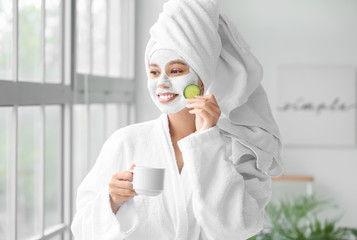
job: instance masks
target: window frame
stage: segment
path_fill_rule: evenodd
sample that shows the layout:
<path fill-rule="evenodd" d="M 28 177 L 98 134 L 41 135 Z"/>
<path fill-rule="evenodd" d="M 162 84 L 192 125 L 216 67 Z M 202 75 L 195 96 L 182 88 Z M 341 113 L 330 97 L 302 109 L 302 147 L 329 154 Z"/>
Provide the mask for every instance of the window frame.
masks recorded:
<path fill-rule="evenodd" d="M 8 188 L 7 192 L 9 209 L 9 227 L 8 238 L 16 240 L 18 233 L 17 221 L 18 215 L 17 209 L 18 195 L 18 130 L 19 126 L 18 115 L 19 107 L 33 105 L 41 107 L 41 146 L 40 186 L 39 199 L 41 203 L 40 215 L 41 227 L 41 235 L 28 238 L 34 240 L 47 239 L 59 235 L 63 239 L 73 239 L 70 228 L 74 213 L 73 194 L 77 190 L 73 188 L 73 105 L 78 104 L 87 104 L 87 116 L 89 121 L 89 105 L 93 103 L 112 103 L 121 104 L 126 104 L 126 124 L 136 123 L 135 110 L 135 76 L 118 78 L 88 74 L 77 74 L 76 66 L 76 1 L 66 0 L 60 0 L 60 27 L 61 31 L 60 42 L 61 51 L 60 74 L 61 82 L 57 84 L 45 82 L 45 45 L 46 11 L 45 0 L 41 0 L 41 82 L 29 82 L 19 81 L 18 62 L 19 51 L 18 20 L 19 0 L 12 0 L 13 14 L 13 23 L 12 80 L 0 80 L 0 107 L 12 106 L 11 140 L 10 159 L 8 159 Z M 54 104 L 59 105 L 61 110 L 61 223 L 45 230 L 45 181 L 46 121 L 45 106 Z M 131 61 L 125 64 L 129 72 L 134 70 L 134 51 L 135 1 L 126 1 L 132 11 L 122 11 L 126 14 L 123 18 L 131 20 L 132 27 L 129 32 L 129 37 L 124 44 L 128 53 L 131 57 Z M 106 52 L 106 72 L 109 73 L 109 51 L 107 47 Z M 109 27 L 106 26 L 106 42 L 109 42 Z M 108 12 L 110 0 L 106 0 L 106 11 Z M 108 26 L 109 18 L 107 13 L 106 22 Z M 93 59 L 93 47 L 90 54 Z M 88 0 L 91 7 L 93 0 Z M 90 63 L 92 69 L 93 63 L 91 58 Z"/>

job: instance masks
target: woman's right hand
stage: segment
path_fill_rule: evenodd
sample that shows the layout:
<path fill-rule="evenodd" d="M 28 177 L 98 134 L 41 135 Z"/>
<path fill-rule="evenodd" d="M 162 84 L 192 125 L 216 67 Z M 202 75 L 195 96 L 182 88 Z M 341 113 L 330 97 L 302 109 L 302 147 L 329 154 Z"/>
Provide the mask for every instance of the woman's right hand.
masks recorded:
<path fill-rule="evenodd" d="M 134 189 L 133 188 L 133 184 L 131 183 L 133 180 L 133 174 L 129 171 L 123 171 L 114 174 L 109 184 L 110 198 L 111 206 L 114 214 L 115 214 L 121 205 L 126 201 L 131 199 L 135 196 L 137 195 Z M 133 170 L 135 166 L 133 163 L 129 170 Z"/>

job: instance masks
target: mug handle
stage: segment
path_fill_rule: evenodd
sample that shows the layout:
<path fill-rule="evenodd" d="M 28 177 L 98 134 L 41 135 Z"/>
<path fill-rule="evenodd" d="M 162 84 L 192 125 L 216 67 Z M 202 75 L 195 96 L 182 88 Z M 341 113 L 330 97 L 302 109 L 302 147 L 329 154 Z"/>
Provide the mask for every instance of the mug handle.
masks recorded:
<path fill-rule="evenodd" d="M 132 164 L 129 170 L 128 171 L 132 173 L 133 176 L 135 170 L 136 164 Z M 134 169 L 131 169 L 132 168 Z"/>
<path fill-rule="evenodd" d="M 129 169 L 128 171 L 132 173 L 133 174 L 134 174 L 135 168 L 135 166 L 137 165 L 133 164 L 134 165 L 133 169 L 134 168 L 133 170 Z M 132 183 L 134 184 L 134 176 L 133 179 Z M 136 195 L 138 195 L 137 193 Z M 134 188 L 134 190 L 135 190 L 135 189 Z"/>
<path fill-rule="evenodd" d="M 132 166 L 133 168 L 133 170 L 129 169 L 128 171 L 132 173 L 134 173 L 134 170 L 136 166 L 136 164 L 132 164 L 131 168 Z"/>

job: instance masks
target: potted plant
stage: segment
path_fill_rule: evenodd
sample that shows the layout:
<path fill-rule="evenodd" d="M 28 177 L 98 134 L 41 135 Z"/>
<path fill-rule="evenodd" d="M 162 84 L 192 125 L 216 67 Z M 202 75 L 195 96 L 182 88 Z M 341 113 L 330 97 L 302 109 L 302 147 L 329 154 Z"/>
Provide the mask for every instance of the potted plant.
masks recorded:
<path fill-rule="evenodd" d="M 327 200 L 320 200 L 314 195 L 310 196 L 300 196 L 289 199 L 282 200 L 279 204 L 269 203 L 266 208 L 266 219 L 268 227 L 255 236 L 248 239 L 251 240 L 357 240 L 357 229 L 342 227 L 337 226 L 337 223 L 341 217 L 332 220 L 326 219 L 322 221 L 318 217 L 318 213 L 328 206 L 334 206 Z"/>

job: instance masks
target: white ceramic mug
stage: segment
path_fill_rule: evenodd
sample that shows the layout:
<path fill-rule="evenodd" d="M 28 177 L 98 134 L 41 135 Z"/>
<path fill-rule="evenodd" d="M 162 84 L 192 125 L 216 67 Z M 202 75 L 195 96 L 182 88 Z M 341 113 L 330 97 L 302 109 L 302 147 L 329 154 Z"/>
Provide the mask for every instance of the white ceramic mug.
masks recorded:
<path fill-rule="evenodd" d="M 129 171 L 133 173 L 133 187 L 135 191 L 138 195 L 142 195 L 155 196 L 160 194 L 164 188 L 165 169 L 163 168 L 155 168 L 140 166 L 135 166 L 134 169 Z"/>

